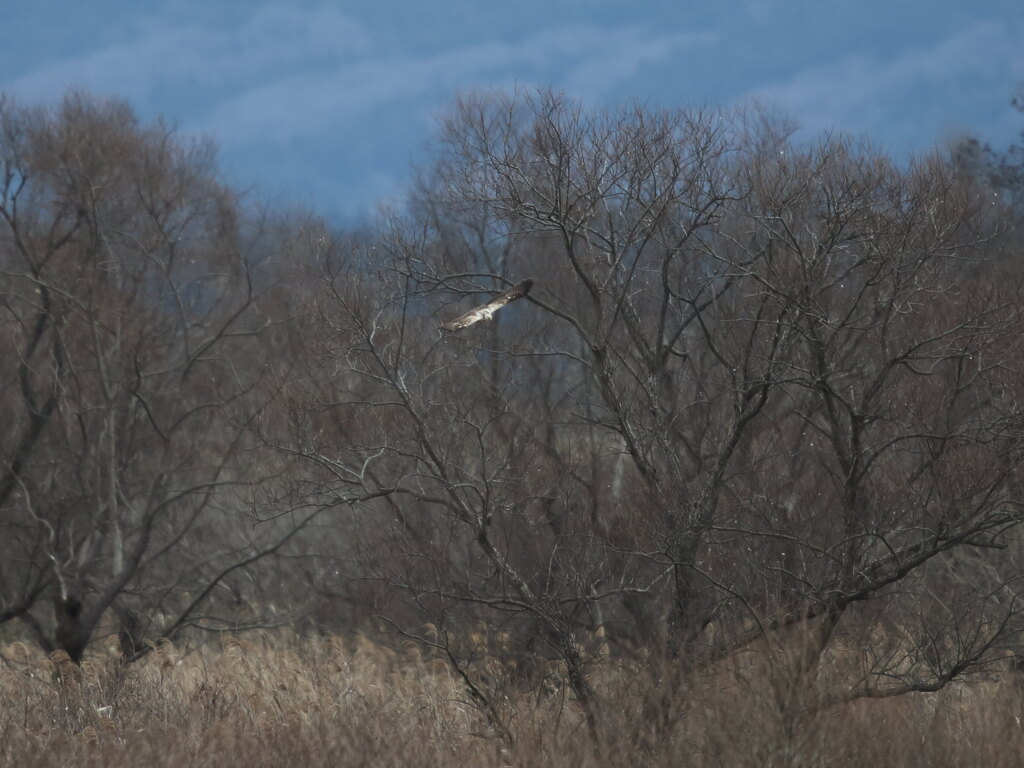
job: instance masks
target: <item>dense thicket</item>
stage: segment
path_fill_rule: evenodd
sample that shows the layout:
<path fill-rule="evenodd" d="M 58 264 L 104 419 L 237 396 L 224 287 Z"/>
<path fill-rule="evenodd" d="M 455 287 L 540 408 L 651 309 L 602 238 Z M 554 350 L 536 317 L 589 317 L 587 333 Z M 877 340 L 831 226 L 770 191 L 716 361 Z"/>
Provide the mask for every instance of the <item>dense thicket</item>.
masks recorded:
<path fill-rule="evenodd" d="M 223 620 L 385 630 L 413 640 L 446 660 L 499 737 L 516 737 L 492 686 L 496 658 L 528 684 L 560 676 L 598 738 L 611 704 L 593 684 L 594 667 L 609 657 L 655 659 L 665 681 L 751 649 L 772 661 L 781 712 L 940 687 L 988 668 L 1018 643 L 1022 447 L 1020 266 L 1005 249 L 1006 214 L 960 165 L 934 153 L 899 165 L 870 147 L 836 136 L 801 145 L 759 113 L 705 109 L 587 111 L 553 93 L 516 93 L 461 100 L 448 117 L 406 209 L 364 232 L 332 235 L 292 215 L 257 214 L 219 182 L 208 146 L 185 142 L 163 124 L 140 126 L 125 105 L 72 96 L 50 111 L 3 105 L 0 259 L 3 283 L 4 405 L 9 417 L 0 469 L 0 615 L 77 659 L 115 616 L 129 656 L 150 639 Z M 487 322 L 447 335 L 439 324 L 526 277 L 534 290 Z M 670 728 L 672 715 L 654 697 L 648 715 Z"/>

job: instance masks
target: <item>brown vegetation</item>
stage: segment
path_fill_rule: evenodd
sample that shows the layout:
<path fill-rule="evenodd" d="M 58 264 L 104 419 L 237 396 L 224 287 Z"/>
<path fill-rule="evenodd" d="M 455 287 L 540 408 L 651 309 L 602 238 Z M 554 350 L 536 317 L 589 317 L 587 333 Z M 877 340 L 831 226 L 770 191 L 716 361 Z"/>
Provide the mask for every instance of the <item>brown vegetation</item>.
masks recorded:
<path fill-rule="evenodd" d="M 665 669 L 660 677 L 626 662 L 606 662 L 592 672 L 596 688 L 616 704 L 600 742 L 588 739 L 584 722 L 563 688 L 526 685 L 512 674 L 497 674 L 489 683 L 515 739 L 509 744 L 495 738 L 484 716 L 446 665 L 385 649 L 366 639 L 272 637 L 247 635 L 188 652 L 164 643 L 140 663 L 125 667 L 109 656 L 88 658 L 74 683 L 54 674 L 59 665 L 23 645 L 2 649 L 7 663 L 0 667 L 0 760 L 6 765 L 158 766 L 417 765 L 525 766 L 530 765 L 633 766 L 899 765 L 904 766 L 1017 765 L 1024 741 L 1020 720 L 1021 693 L 1015 681 L 947 686 L 942 692 L 882 701 L 864 701 L 789 715 L 780 709 L 777 681 L 751 661 L 683 680 Z M 656 729 L 652 711 L 673 721 L 667 730 Z"/>
<path fill-rule="evenodd" d="M 359 232 L 332 233 L 303 212 L 266 212 L 220 182 L 209 144 L 184 141 L 166 124 L 140 125 L 126 105 L 74 94 L 48 110 L 0 101 L 0 338 L 9 365 L 0 369 L 0 398 L 10 426 L 0 437 L 0 628 L 4 642 L 2 733 L 6 761 L 245 763 L 494 764 L 909 764 L 1005 759 L 1019 743 L 1011 659 L 1020 652 L 1024 465 L 1024 272 L 1013 250 L 1013 217 L 964 166 L 937 152 L 901 164 L 840 135 L 798 145 L 783 124 L 752 111 L 620 109 L 591 113 L 555 94 L 518 92 L 463 99 L 442 126 L 433 167 L 422 172 L 406 208 Z M 502 311 L 457 333 L 442 333 L 443 319 L 517 284 Z"/>

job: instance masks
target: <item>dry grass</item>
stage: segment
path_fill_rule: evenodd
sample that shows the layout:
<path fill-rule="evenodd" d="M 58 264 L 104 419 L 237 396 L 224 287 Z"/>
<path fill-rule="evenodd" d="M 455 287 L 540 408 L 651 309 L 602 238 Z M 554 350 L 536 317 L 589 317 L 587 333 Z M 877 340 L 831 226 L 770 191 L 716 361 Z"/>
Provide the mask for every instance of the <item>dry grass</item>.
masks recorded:
<path fill-rule="evenodd" d="M 470 701 L 463 684 L 442 663 L 410 653 L 396 655 L 364 639 L 232 638 L 188 655 L 166 644 L 138 664 L 123 666 L 110 656 L 97 654 L 78 669 L 62 658 L 48 658 L 19 643 L 3 649 L 6 664 L 0 664 L 0 764 L 24 766 L 265 766 L 524 766 L 549 765 L 598 766 L 769 766 L 958 765 L 1017 766 L 1023 753 L 1021 698 L 1013 682 L 953 685 L 940 693 L 854 703 L 813 713 L 795 706 L 768 674 L 719 670 L 714 676 L 686 682 L 607 660 L 593 671 L 601 702 L 599 742 L 592 740 L 570 695 L 541 665 L 530 672 L 493 662 L 479 664 L 483 683 L 516 740 L 508 746 Z"/>

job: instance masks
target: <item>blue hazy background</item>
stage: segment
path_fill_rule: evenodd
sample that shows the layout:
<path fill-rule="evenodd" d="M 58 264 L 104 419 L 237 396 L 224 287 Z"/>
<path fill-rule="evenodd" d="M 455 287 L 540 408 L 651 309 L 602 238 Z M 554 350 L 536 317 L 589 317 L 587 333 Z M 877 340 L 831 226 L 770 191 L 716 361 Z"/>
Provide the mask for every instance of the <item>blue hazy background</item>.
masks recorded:
<path fill-rule="evenodd" d="M 398 201 L 412 165 L 422 161 L 436 122 L 461 91 L 550 85 L 595 108 L 637 100 L 651 107 L 737 104 L 753 98 L 792 117 L 805 137 L 834 128 L 863 136 L 897 157 L 971 134 L 1000 147 L 1021 134 L 1024 118 L 1008 102 L 1024 76 L 1024 1 L 1010 0 L 730 0 L 683 2 L 644 0 L 365 0 L 358 2 L 243 0 L 171 0 L 164 2 L 22 0 L 5 3 L 0 49 L 0 90 L 24 102 L 56 102 L 69 86 L 127 99 L 145 121 L 164 114 L 185 133 L 214 137 L 227 180 L 240 187 L 254 185 L 277 200 L 308 204 L 334 222 L 355 221 L 383 203 Z"/>

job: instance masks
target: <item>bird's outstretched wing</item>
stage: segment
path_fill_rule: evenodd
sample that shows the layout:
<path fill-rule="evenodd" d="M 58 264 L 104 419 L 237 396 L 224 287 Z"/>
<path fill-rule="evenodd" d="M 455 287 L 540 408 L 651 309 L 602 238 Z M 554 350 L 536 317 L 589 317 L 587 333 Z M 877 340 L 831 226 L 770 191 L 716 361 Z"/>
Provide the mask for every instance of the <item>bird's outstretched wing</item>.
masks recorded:
<path fill-rule="evenodd" d="M 444 330 L 454 332 L 468 327 L 482 320 L 488 320 L 500 309 L 512 302 L 527 295 L 533 283 L 532 279 L 527 279 L 518 283 L 509 290 L 488 302 L 473 309 L 461 316 L 440 326 Z"/>

